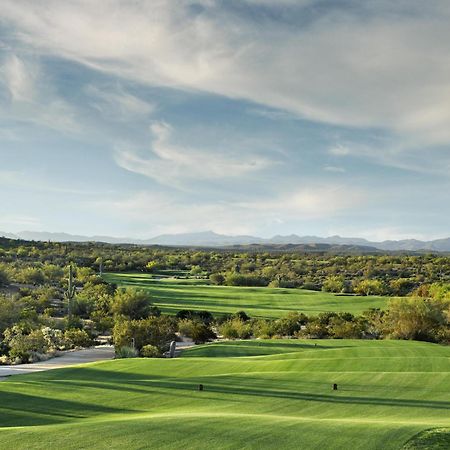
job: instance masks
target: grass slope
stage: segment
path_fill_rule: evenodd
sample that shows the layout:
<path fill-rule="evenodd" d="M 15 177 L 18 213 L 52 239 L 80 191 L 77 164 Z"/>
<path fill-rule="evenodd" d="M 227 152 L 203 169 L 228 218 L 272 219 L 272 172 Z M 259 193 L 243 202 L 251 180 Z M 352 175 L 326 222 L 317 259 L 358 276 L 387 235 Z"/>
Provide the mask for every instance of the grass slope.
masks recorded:
<path fill-rule="evenodd" d="M 450 348 L 426 343 L 394 341 L 246 341 L 204 345 L 185 352 L 184 357 L 170 360 L 133 359 L 98 363 L 23 376 L 15 376 L 0 384 L 0 440 L 2 448 L 28 449 L 79 448 L 109 449 L 122 448 L 132 449 L 151 448 L 178 449 L 290 449 L 398 449 L 425 430 L 450 427 Z M 202 382 L 206 389 L 200 393 L 195 387 Z M 332 383 L 338 383 L 339 391 L 331 390 Z"/>
<path fill-rule="evenodd" d="M 308 315 L 313 315 L 322 312 L 334 311 L 338 312 L 343 311 L 358 314 L 370 308 L 385 308 L 388 300 L 386 297 L 374 296 L 362 297 L 337 295 L 330 293 L 311 291 L 299 289 L 289 289 L 258 287 L 241 287 L 211 286 L 207 285 L 201 280 L 157 279 L 148 274 L 111 273 L 103 275 L 107 281 L 122 286 L 132 286 L 147 289 L 151 292 L 155 303 L 164 313 L 175 313 L 182 309 L 205 310 L 217 315 L 245 310 L 251 317 L 277 318 L 291 311 L 301 311 Z"/>

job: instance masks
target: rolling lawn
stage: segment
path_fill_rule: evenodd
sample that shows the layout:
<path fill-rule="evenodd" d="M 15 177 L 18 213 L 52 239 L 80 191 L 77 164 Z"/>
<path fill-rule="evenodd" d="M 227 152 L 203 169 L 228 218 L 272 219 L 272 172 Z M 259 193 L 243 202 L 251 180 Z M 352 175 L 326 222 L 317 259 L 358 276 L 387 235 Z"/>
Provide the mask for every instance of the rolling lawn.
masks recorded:
<path fill-rule="evenodd" d="M 365 449 L 396 449 L 434 448 L 414 446 L 414 435 L 426 444 L 429 435 L 449 449 L 450 407 L 450 348 L 433 344 L 403 341 L 309 340 L 254 341 L 211 343 L 185 351 L 180 359 L 130 359 L 96 363 L 75 367 L 12 377 L 0 383 L 0 447 L 11 449 L 207 449 Z M 196 390 L 199 383 L 204 383 L 204 392 Z M 434 428 L 439 430 L 438 435 L 425 431 Z M 332 383 L 338 383 L 338 391 L 331 390 Z"/>
<path fill-rule="evenodd" d="M 385 308 L 389 299 L 385 297 L 375 296 L 364 297 L 335 295 L 336 294 L 298 289 L 268 288 L 264 287 L 234 287 L 206 285 L 204 280 L 174 279 L 167 278 L 157 279 L 148 274 L 110 273 L 103 275 L 106 281 L 122 286 L 132 286 L 149 290 L 153 298 L 153 303 L 165 313 L 175 313 L 182 309 L 206 310 L 216 315 L 244 311 L 252 317 L 271 318 L 278 318 L 292 311 L 299 311 L 309 315 L 332 311 L 358 314 L 370 308 Z"/>

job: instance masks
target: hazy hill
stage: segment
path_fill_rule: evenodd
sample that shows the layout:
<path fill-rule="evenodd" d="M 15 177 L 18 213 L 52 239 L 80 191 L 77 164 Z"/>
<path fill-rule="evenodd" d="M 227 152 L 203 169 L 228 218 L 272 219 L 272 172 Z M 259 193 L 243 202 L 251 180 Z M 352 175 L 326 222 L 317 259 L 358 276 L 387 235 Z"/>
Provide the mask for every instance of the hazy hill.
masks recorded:
<path fill-rule="evenodd" d="M 166 234 L 147 239 L 138 239 L 123 237 L 73 235 L 65 233 L 35 232 L 25 231 L 13 234 L 0 231 L 0 236 L 16 239 L 63 242 L 69 241 L 80 242 L 96 241 L 115 244 L 120 243 L 129 243 L 141 245 L 193 246 L 204 247 L 223 247 L 251 245 L 255 244 L 272 246 L 322 244 L 345 246 L 369 247 L 387 251 L 413 251 L 424 250 L 450 252 L 450 238 L 446 238 L 429 241 L 422 241 L 413 239 L 397 240 L 388 240 L 381 242 L 374 242 L 361 238 L 334 236 L 327 237 L 311 236 L 301 236 L 294 234 L 286 236 L 277 235 L 267 239 L 248 235 L 231 236 L 218 234 L 211 231 L 177 234 Z"/>

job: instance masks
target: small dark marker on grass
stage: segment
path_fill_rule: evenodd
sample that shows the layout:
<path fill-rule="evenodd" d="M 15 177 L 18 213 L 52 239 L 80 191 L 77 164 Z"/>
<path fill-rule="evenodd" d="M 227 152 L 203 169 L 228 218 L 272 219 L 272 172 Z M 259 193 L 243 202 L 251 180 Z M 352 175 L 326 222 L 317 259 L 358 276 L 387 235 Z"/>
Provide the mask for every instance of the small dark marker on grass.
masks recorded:
<path fill-rule="evenodd" d="M 337 383 L 333 384 L 333 390 L 338 390 L 337 384 L 335 384 Z"/>
<path fill-rule="evenodd" d="M 201 391 L 203 391 L 204 387 L 203 388 L 203 384 L 199 384 L 198 386 L 198 390 Z"/>

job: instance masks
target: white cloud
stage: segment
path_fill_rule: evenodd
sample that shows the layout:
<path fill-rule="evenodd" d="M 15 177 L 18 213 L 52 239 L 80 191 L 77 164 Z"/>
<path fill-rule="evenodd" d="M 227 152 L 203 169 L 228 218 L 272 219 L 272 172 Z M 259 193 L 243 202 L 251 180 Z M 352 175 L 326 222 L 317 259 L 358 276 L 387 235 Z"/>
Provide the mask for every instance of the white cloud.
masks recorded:
<path fill-rule="evenodd" d="M 343 167 L 333 166 L 325 166 L 323 169 L 328 172 L 341 173 L 345 173 L 346 171 Z"/>
<path fill-rule="evenodd" d="M 353 208 L 362 202 L 366 198 L 367 194 L 361 190 L 351 187 L 343 185 L 317 185 L 311 184 L 309 187 L 294 189 L 288 192 L 282 193 L 271 199 L 263 199 L 258 201 L 242 202 L 238 203 L 241 207 L 252 209 L 250 210 L 265 211 L 277 215 L 283 220 L 283 217 L 293 219 L 297 218 L 302 219 L 306 219 L 327 218 L 346 210 Z"/>
<path fill-rule="evenodd" d="M 155 105 L 139 98 L 125 91 L 119 86 L 111 86 L 101 88 L 91 84 L 85 87 L 84 91 L 90 98 L 90 104 L 101 113 L 104 117 L 119 120 L 129 120 L 139 116 L 147 116 L 155 111 Z"/>
<path fill-rule="evenodd" d="M 328 153 L 334 156 L 345 156 L 350 154 L 350 150 L 347 146 L 339 145 L 335 145 L 337 146 L 331 147 L 328 151 Z"/>
<path fill-rule="evenodd" d="M 450 57 L 450 11 L 444 2 L 423 2 L 415 0 L 405 3 L 379 2 L 368 4 L 355 1 L 351 7 L 332 6 L 306 23 L 298 26 L 267 20 L 262 23 L 226 10 L 223 2 L 203 1 L 203 13 L 192 13 L 192 1 L 172 2 L 161 0 L 131 2 L 112 0 L 101 2 L 82 0 L 67 2 L 48 0 L 44 2 L 3 0 L 0 17 L 17 28 L 17 35 L 28 45 L 42 52 L 67 58 L 122 77 L 145 83 L 205 91 L 227 96 L 241 98 L 289 111 L 307 118 L 341 125 L 386 128 L 407 136 L 412 135 L 426 143 L 450 143 L 450 107 L 450 68 L 447 63 Z M 313 1 L 300 3 L 284 1 L 286 7 L 297 9 L 315 5 Z M 276 3 L 265 0 L 266 6 Z"/>
<path fill-rule="evenodd" d="M 366 229 L 356 228 L 340 229 L 339 233 L 334 230 L 330 232 L 330 235 L 340 234 L 342 236 L 357 236 L 373 242 L 380 242 L 388 240 L 397 240 L 410 239 L 425 240 L 437 239 L 442 236 L 433 236 L 422 233 L 412 232 L 407 232 L 404 227 L 391 226 L 389 227 L 379 227 Z"/>
<path fill-rule="evenodd" d="M 13 53 L 9 53 L 1 60 L 0 77 L 0 96 L 0 117 L 11 120 L 16 119 L 20 121 L 25 121 L 49 128 L 66 132 L 78 132 L 80 128 L 76 118 L 76 113 L 73 107 L 57 94 L 42 72 L 38 62 L 29 58 L 23 58 Z M 1 95 L 1 91 L 6 91 L 8 94 L 6 99 Z"/>
<path fill-rule="evenodd" d="M 26 227 L 30 229 L 36 229 L 41 226 L 41 222 L 39 218 L 33 216 L 23 215 L 10 214 L 2 214 L 0 218 L 0 227 L 3 227 L 16 230 L 21 227 Z"/>
<path fill-rule="evenodd" d="M 24 61 L 14 54 L 8 54 L 1 63 L 0 70 L 0 83 L 3 84 L 9 93 L 12 102 L 29 102 L 33 100 L 35 96 L 35 82 L 37 67 L 35 66 L 31 67 L 31 65 L 27 66 Z"/>
<path fill-rule="evenodd" d="M 127 148 L 123 145 L 117 149 L 115 157 L 117 164 L 127 170 L 147 176 L 163 184 L 182 186 L 184 180 L 204 180 L 231 179 L 262 170 L 272 164 L 267 158 L 254 154 L 244 154 L 228 151 L 228 153 L 218 153 L 218 151 L 200 150 L 172 143 L 173 128 L 168 124 L 163 122 L 155 122 L 150 126 L 153 137 L 151 148 L 144 157 L 139 155 L 135 150 Z"/>
<path fill-rule="evenodd" d="M 341 214 L 364 201 L 367 194 L 345 186 L 329 186 L 302 188 L 289 192 L 278 194 L 264 200 L 231 201 L 203 202 L 190 199 L 188 201 L 165 194 L 145 191 L 126 197 L 92 202 L 91 207 L 97 211 L 125 220 L 129 220 L 136 224 L 141 224 L 144 234 L 173 233 L 192 232 L 202 230 L 209 230 L 226 234 L 247 234 L 258 233 L 266 227 L 288 222 L 292 223 L 312 220 L 320 218 L 325 219 Z"/>

